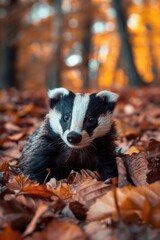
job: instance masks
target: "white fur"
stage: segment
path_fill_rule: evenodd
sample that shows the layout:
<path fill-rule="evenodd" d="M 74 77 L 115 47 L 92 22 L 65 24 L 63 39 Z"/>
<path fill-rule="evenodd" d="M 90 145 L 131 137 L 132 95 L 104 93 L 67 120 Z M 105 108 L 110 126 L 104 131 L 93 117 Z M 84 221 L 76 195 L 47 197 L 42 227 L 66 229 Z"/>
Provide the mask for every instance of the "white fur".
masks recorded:
<path fill-rule="evenodd" d="M 84 131 L 82 133 L 82 129 L 88 106 L 89 102 L 89 94 L 86 94 L 82 95 L 78 93 L 77 93 L 74 100 L 72 114 L 72 119 L 71 123 L 70 130 L 66 130 L 63 135 L 62 138 L 66 144 L 70 147 L 75 148 L 82 148 L 83 142 L 85 142 L 85 138 L 83 133 Z M 76 146 L 75 146 L 71 144 L 67 141 L 67 135 L 70 131 L 74 131 L 82 135 L 82 139 L 81 143 L 80 143 Z"/>
<path fill-rule="evenodd" d="M 108 112 L 106 113 L 108 114 L 101 115 L 98 120 L 98 125 L 97 127 L 93 132 L 92 138 L 95 139 L 104 135 L 108 132 L 109 132 L 110 129 L 112 124 L 112 114 Z"/>
<path fill-rule="evenodd" d="M 84 148 L 90 145 L 93 140 L 99 137 L 103 136 L 108 133 L 111 127 L 112 121 L 112 114 L 110 113 L 105 114 L 99 117 L 98 121 L 98 125 L 96 129 L 93 132 L 92 136 L 90 137 L 87 132 L 83 130 L 81 133 L 82 137 L 82 141 L 78 144 L 77 145 L 73 145 L 65 141 L 68 146 L 75 149 L 79 149 Z M 67 135 L 70 131 L 68 129 L 65 134 L 67 137 Z"/>
<path fill-rule="evenodd" d="M 60 121 L 61 118 L 63 113 L 58 112 L 55 108 L 50 110 L 49 114 L 49 119 L 50 125 L 54 132 L 60 135 L 64 142 L 70 147 L 74 149 L 79 149 L 84 148 L 90 145 L 93 140 L 99 137 L 103 136 L 110 130 L 112 122 L 112 114 L 108 112 L 107 113 L 100 116 L 98 120 L 98 125 L 96 129 L 95 128 L 91 137 L 90 137 L 86 131 L 82 130 L 84 121 L 86 114 L 89 102 L 89 94 L 86 94 L 82 95 L 78 93 L 77 93 L 74 99 L 72 113 L 72 117 L 70 129 L 67 129 L 63 134 L 63 130 Z M 75 145 L 73 145 L 67 141 L 67 135 L 70 131 L 74 131 L 82 135 L 82 140 L 79 144 Z M 57 88 L 59 89 L 50 90 L 49 93 L 49 97 L 54 98 L 59 97 L 59 95 L 65 95 L 69 93 L 68 89 L 62 88 Z M 104 97 L 108 97 L 109 101 L 116 101 L 118 97 L 118 95 L 114 93 L 106 91 L 101 91 L 95 96 Z"/>
<path fill-rule="evenodd" d="M 62 137 L 63 132 L 62 125 L 61 127 L 60 120 L 62 116 L 63 115 L 59 112 L 54 108 L 55 109 L 52 109 L 50 110 L 48 115 L 49 117 L 49 119 L 50 125 L 54 132 L 61 135 Z"/>
<path fill-rule="evenodd" d="M 109 102 L 116 102 L 119 96 L 118 95 L 118 94 L 108 91 L 104 90 L 105 91 L 101 91 L 95 95 L 102 98 L 104 97 L 107 97 Z"/>
<path fill-rule="evenodd" d="M 69 91 L 67 89 L 63 88 L 54 88 L 56 89 L 49 90 L 48 93 L 48 97 L 51 98 L 57 98 L 62 96 L 70 94 L 69 93 Z"/>
<path fill-rule="evenodd" d="M 74 100 L 73 107 L 72 116 L 72 120 L 71 124 L 70 131 L 75 131 L 80 133 L 82 131 L 83 123 L 86 115 L 87 107 L 88 109 L 89 99 L 89 94 L 82 95 L 80 94 L 76 94 L 76 96 Z"/>
<path fill-rule="evenodd" d="M 65 143 L 70 147 L 75 149 L 79 149 L 84 148 L 90 145 L 93 140 L 99 137 L 103 136 L 110 130 L 112 122 L 112 114 L 108 112 L 107 113 L 100 116 L 98 120 L 98 125 L 96 129 L 93 132 L 92 136 L 90 137 L 86 131 L 82 130 L 83 125 L 87 110 L 89 102 L 89 95 L 85 95 L 81 96 L 80 94 L 77 94 L 75 99 L 74 102 L 72 116 L 72 120 L 70 130 L 66 130 L 63 136 L 62 137 Z M 67 140 L 67 134 L 71 131 L 76 131 L 76 132 L 81 134 L 82 136 L 82 140 L 79 144 L 75 145 L 70 144 Z"/>
<path fill-rule="evenodd" d="M 67 140 L 67 135 L 70 131 L 71 130 L 66 130 L 62 138 L 67 145 L 73 149 L 81 149 L 86 147 L 89 146 L 92 140 L 90 138 L 87 132 L 83 130 L 80 134 L 82 135 L 82 140 L 79 144 L 75 145 L 70 144 Z"/>

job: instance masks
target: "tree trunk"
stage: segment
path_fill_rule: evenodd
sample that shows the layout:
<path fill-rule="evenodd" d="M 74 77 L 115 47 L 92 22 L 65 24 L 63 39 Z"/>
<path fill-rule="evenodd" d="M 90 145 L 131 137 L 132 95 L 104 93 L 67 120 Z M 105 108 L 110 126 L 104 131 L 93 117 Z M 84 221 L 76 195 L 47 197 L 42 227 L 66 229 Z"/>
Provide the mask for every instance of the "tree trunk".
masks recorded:
<path fill-rule="evenodd" d="M 56 14 L 53 25 L 54 43 L 53 43 L 54 45 L 53 60 L 52 60 L 49 72 L 48 81 L 48 85 L 50 88 L 59 87 L 63 85 L 62 80 L 62 76 L 63 58 L 62 54 L 63 42 L 63 35 L 62 37 L 63 31 L 63 25 L 64 19 L 63 12 L 61 7 L 62 3 L 63 0 L 54 0 L 54 6 L 56 13 Z"/>
<path fill-rule="evenodd" d="M 16 69 L 15 64 L 16 60 L 17 46 L 11 43 L 12 41 L 15 37 L 17 33 L 17 29 L 18 23 L 15 19 L 11 24 L 7 22 L 5 28 L 4 33 L 4 37 L 2 47 L 2 60 L 1 73 L 2 77 L 1 79 L 0 86 L 1 88 L 5 88 L 13 86 L 16 86 Z M 8 16 L 10 16 L 10 14 L 15 6 L 18 2 L 17 0 L 11 0 L 9 5 L 5 7 L 8 13 Z"/>
<path fill-rule="evenodd" d="M 152 26 L 148 23 L 146 23 L 147 34 L 148 44 L 150 55 L 152 67 L 153 79 L 153 84 L 158 84 L 158 69 L 156 61 L 154 54 L 154 48 L 152 42 Z"/>
<path fill-rule="evenodd" d="M 82 14 L 85 14 L 83 19 L 82 30 L 82 38 L 81 42 L 82 46 L 82 67 L 82 71 L 83 89 L 85 90 L 89 89 L 91 87 L 90 80 L 89 64 L 91 48 L 92 40 L 92 33 L 91 29 L 92 25 L 92 10 L 89 10 L 93 8 L 91 7 L 92 3 L 90 0 L 86 0 L 88 1 L 82 1 Z"/>
<path fill-rule="evenodd" d="M 117 22 L 119 30 L 121 41 L 122 47 L 122 51 L 124 55 L 124 59 L 126 62 L 126 71 L 128 76 L 129 82 L 130 85 L 133 86 L 137 86 L 137 87 L 145 84 L 138 72 L 135 65 L 132 49 L 131 45 L 129 41 L 129 35 L 127 31 L 126 19 L 126 15 L 124 10 L 123 9 L 122 5 L 122 1 L 117 0 L 113 0 L 113 5 L 115 9 L 116 13 Z"/>

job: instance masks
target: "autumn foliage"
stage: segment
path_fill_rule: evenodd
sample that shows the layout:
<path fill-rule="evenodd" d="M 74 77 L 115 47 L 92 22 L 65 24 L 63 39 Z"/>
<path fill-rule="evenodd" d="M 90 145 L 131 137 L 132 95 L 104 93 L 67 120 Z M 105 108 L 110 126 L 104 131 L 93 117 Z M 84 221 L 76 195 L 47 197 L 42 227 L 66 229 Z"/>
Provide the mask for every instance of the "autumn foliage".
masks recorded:
<path fill-rule="evenodd" d="M 114 115 L 114 118 L 119 136 L 117 140 L 117 162 L 119 175 L 117 179 L 110 179 L 104 183 L 100 181 L 98 173 L 87 170 L 83 170 L 79 173 L 75 172 L 71 172 L 67 179 L 60 180 L 52 179 L 48 182 L 40 186 L 36 181 L 28 179 L 28 176 L 19 175 L 17 165 L 21 152 L 29 134 L 33 132 L 43 119 L 47 111 L 47 106 L 46 95 L 43 91 L 40 93 L 23 92 L 22 94 L 14 90 L 0 92 L 0 109 L 1 113 L 0 122 L 0 158 L 0 239 L 6 240 L 27 239 L 25 240 L 40 239 L 61 239 L 65 240 L 78 239 L 118 239 L 122 240 L 127 239 L 160 239 L 160 130 L 160 90 L 155 88 L 145 89 L 124 89 L 119 92 L 120 96 Z"/>

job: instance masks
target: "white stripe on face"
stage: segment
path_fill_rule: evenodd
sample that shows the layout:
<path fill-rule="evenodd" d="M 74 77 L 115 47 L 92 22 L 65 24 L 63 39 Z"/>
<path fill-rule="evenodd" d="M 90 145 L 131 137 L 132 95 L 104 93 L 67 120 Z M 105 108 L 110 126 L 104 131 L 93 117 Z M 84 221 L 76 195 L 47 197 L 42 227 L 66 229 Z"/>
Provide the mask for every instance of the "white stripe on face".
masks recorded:
<path fill-rule="evenodd" d="M 93 131 L 92 140 L 93 140 L 99 137 L 103 136 L 108 132 L 109 132 L 110 129 L 113 122 L 112 119 L 112 114 L 108 112 L 107 114 L 101 115 L 98 119 L 98 124 L 97 128 Z"/>
<path fill-rule="evenodd" d="M 77 94 L 76 94 L 73 105 L 72 118 L 70 129 L 70 131 L 77 131 L 75 132 L 81 133 L 85 117 L 89 102 L 89 94 L 83 94 L 85 95 Z"/>
<path fill-rule="evenodd" d="M 49 119 L 50 125 L 54 132 L 61 135 L 63 134 L 63 130 L 61 124 L 60 125 L 60 120 L 62 116 L 60 112 L 58 112 L 55 108 L 50 110 L 48 116 L 49 114 Z"/>

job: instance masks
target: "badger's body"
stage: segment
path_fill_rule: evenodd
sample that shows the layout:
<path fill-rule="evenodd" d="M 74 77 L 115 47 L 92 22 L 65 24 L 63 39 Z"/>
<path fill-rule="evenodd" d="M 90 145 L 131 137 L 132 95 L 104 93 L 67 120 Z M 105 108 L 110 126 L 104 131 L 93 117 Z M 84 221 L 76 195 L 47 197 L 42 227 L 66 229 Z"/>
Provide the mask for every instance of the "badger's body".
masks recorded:
<path fill-rule="evenodd" d="M 43 183 L 48 173 L 48 169 L 50 169 L 50 173 L 47 178 L 48 181 L 52 176 L 58 179 L 65 178 L 72 170 L 89 169 L 98 171 L 102 179 L 105 180 L 112 177 L 117 176 L 117 170 L 115 158 L 115 146 L 114 142 L 116 135 L 115 128 L 112 119 L 112 112 L 117 99 L 117 95 L 111 92 L 106 91 L 102 91 L 98 93 L 90 94 L 76 94 L 64 88 L 57 88 L 49 91 L 50 110 L 41 126 L 31 135 L 22 153 L 19 166 L 23 173 L 29 175 L 30 178 L 36 180 L 41 183 Z"/>

